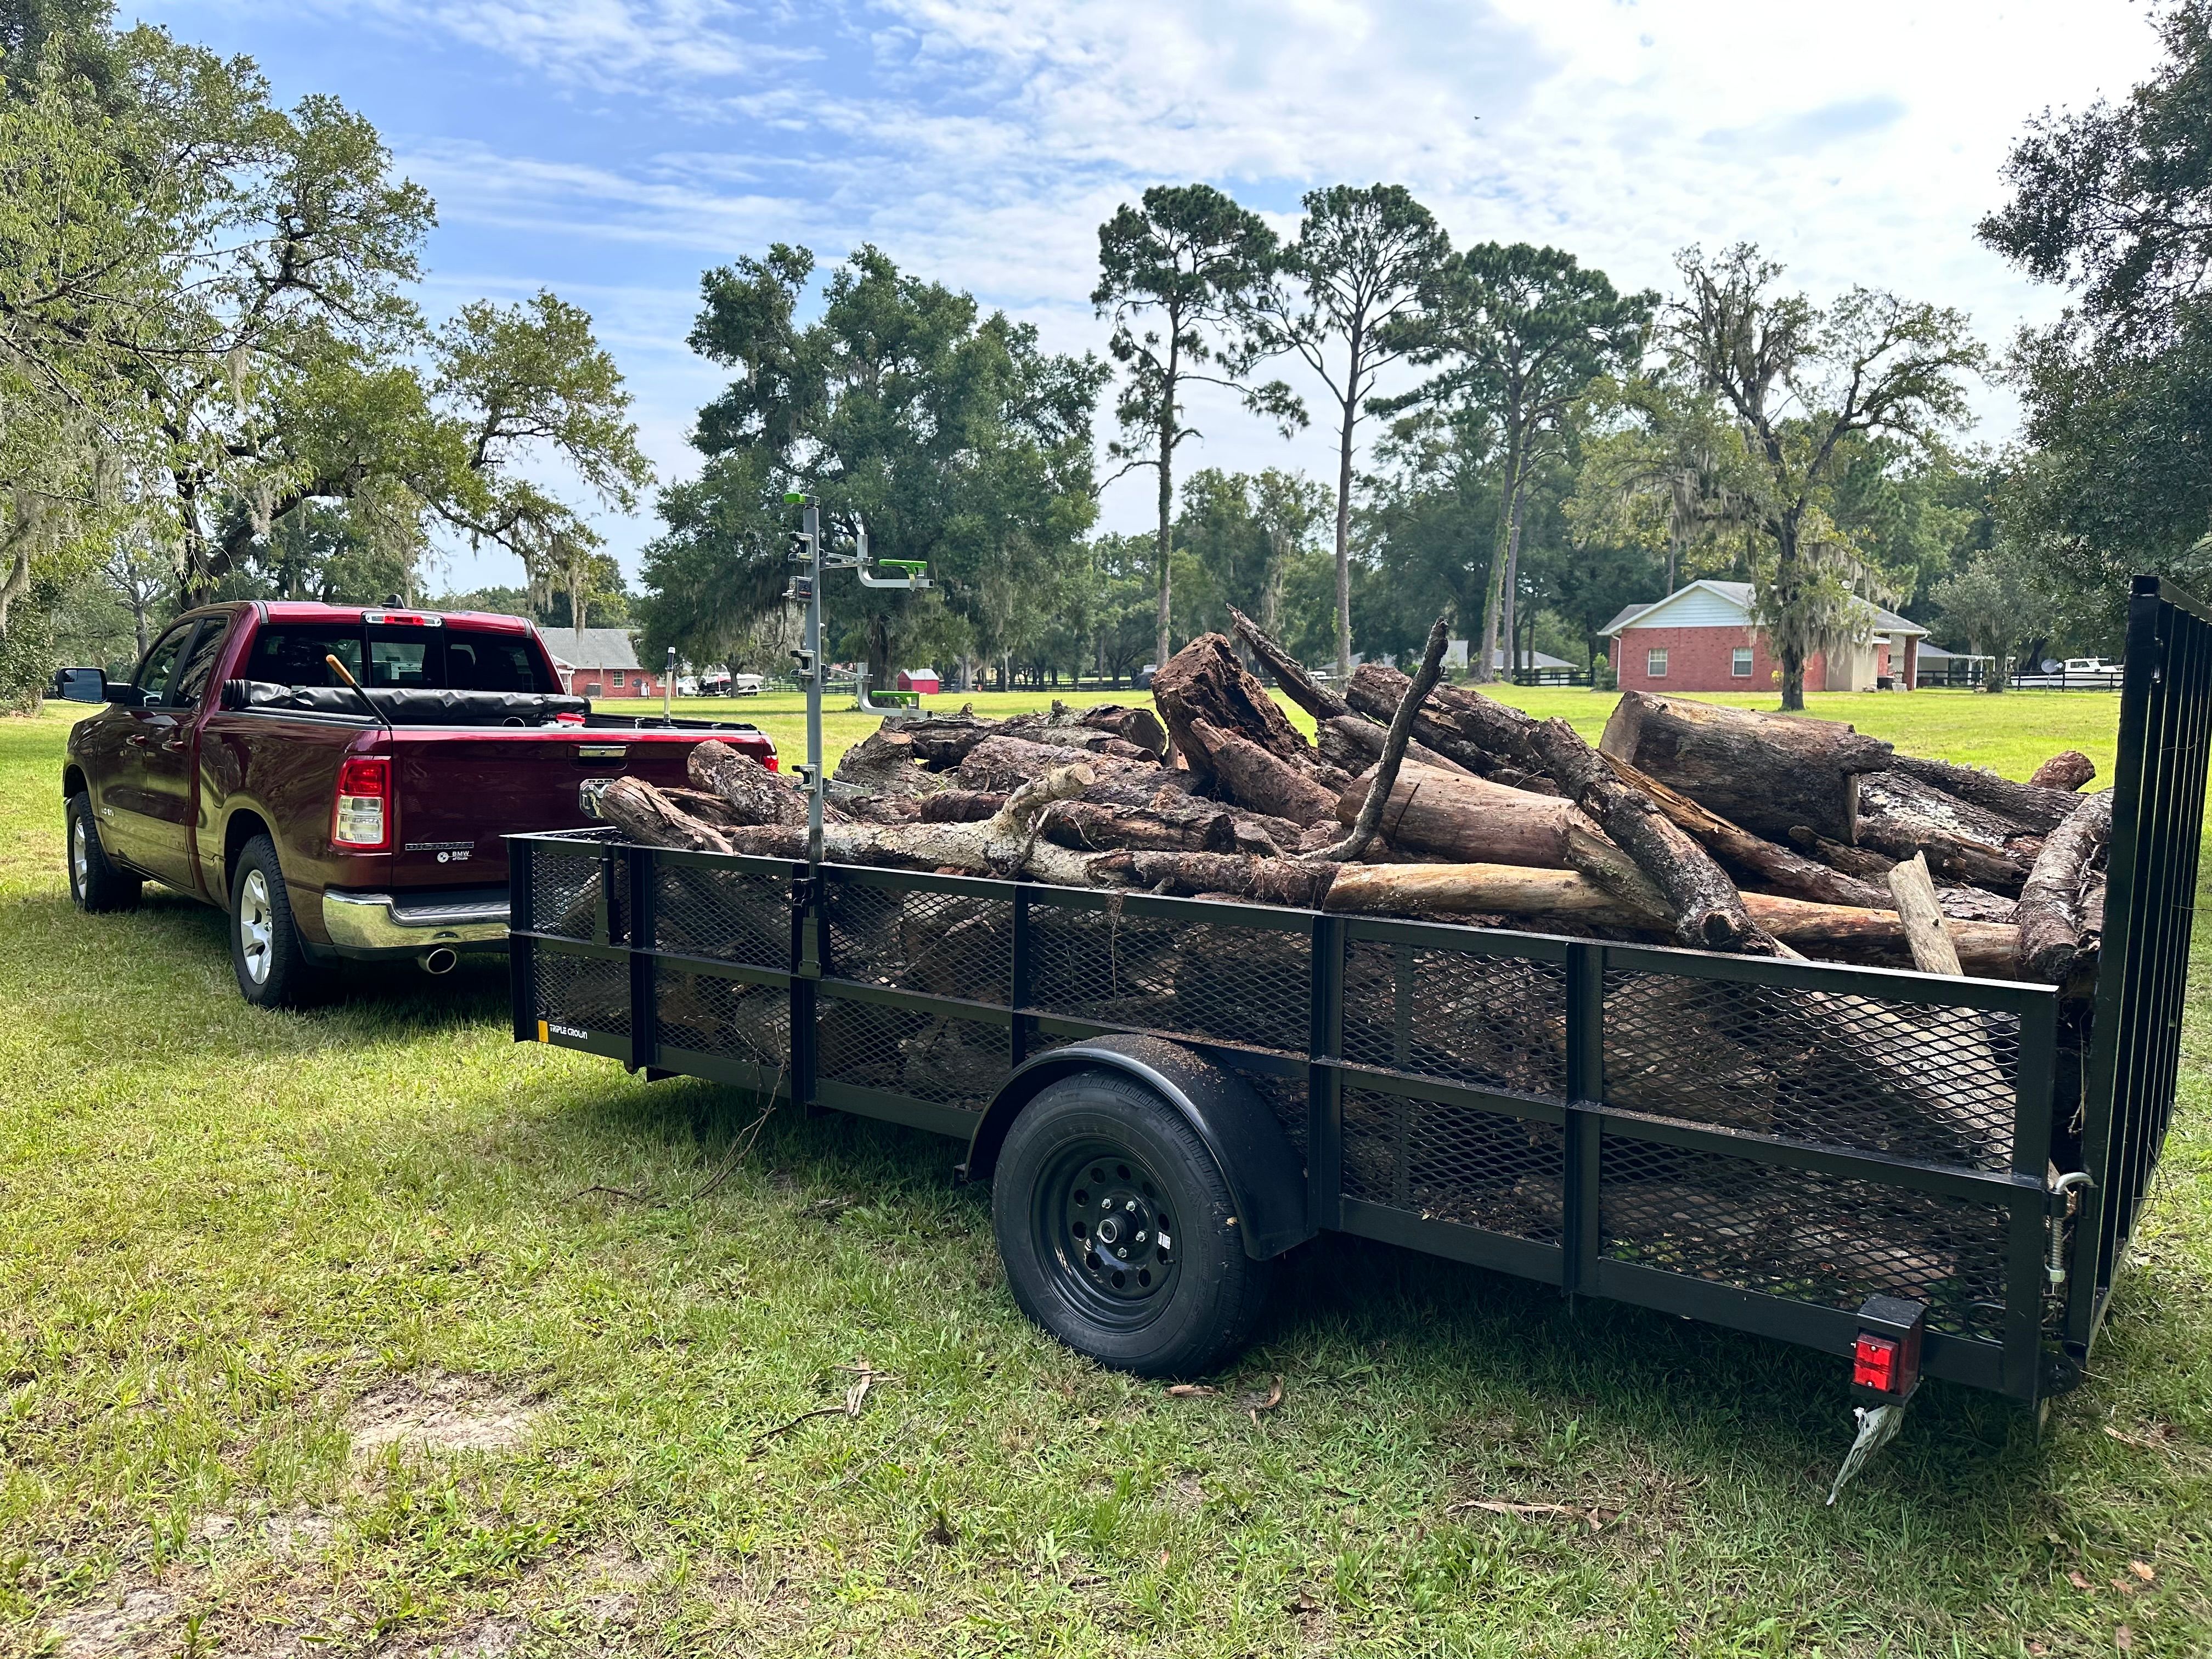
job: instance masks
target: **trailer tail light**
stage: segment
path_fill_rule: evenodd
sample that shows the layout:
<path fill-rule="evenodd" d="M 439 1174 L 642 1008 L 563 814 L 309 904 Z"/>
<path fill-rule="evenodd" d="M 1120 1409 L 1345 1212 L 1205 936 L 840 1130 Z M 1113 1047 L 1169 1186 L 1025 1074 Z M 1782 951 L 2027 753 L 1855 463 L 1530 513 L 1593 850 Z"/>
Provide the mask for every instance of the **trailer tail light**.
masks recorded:
<path fill-rule="evenodd" d="M 353 850 L 383 849 L 390 845 L 390 763 L 385 757 L 353 757 L 343 759 L 339 769 L 333 811 L 331 839 L 334 847 Z"/>
<path fill-rule="evenodd" d="M 763 763 L 768 771 L 775 772 L 779 769 L 778 757 L 772 748 L 765 757 Z"/>
<path fill-rule="evenodd" d="M 1918 1384 L 1925 1310 L 1922 1303 L 1885 1296 L 1870 1297 L 1861 1308 L 1852 1356 L 1852 1382 L 1854 1392 L 1877 1403 L 1898 1403 L 1908 1399 Z"/>

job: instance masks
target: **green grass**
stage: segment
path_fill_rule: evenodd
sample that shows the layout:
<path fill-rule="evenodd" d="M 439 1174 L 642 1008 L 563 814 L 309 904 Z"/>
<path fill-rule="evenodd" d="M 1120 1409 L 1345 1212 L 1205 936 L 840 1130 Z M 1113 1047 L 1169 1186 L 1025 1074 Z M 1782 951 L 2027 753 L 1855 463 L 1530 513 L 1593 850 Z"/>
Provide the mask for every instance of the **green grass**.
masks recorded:
<path fill-rule="evenodd" d="M 1834 1359 L 1613 1304 L 1568 1305 L 1537 1286 L 1357 1241 L 1324 1238 L 1296 1253 L 1261 1334 L 1212 1397 L 1182 1398 L 1085 1363 L 1026 1325 L 1001 1286 L 983 1193 L 953 1183 L 951 1144 L 859 1120 L 778 1113 L 747 1149 L 753 1101 L 692 1080 L 643 1085 L 607 1062 L 507 1039 L 501 972 L 361 975 L 344 1003 L 304 1015 L 259 1014 L 236 997 L 216 914 L 160 895 L 128 917 L 77 916 L 63 891 L 58 781 L 64 718 L 0 726 L 0 1650 L 38 1652 L 59 1619 L 90 1653 L 106 1607 L 141 1626 L 139 1653 L 403 1653 L 465 1638 L 475 1651 L 766 1654 L 2087 1654 L 2203 1653 L 2212 1634 L 2212 1309 L 2204 1014 L 2192 1009 L 2181 1109 L 2147 1228 L 2087 1387 L 2058 1402 L 2045 1435 L 1993 1397 L 1929 1383 L 1899 1441 L 1832 1511 L 1819 1502 L 1847 1439 L 1847 1395 Z M 2013 770 L 2073 744 L 2109 768 L 2114 705 L 2106 697 L 1917 696 L 1825 701 L 1869 731 Z M 363 1402 L 417 1414 L 458 1448 L 349 1452 Z M 890 1374 L 860 1409 L 762 1435 L 842 1396 L 860 1357 Z M 1606 1528 L 1470 1507 L 1496 1502 L 1619 1511 Z M 1554 691 L 1523 696 L 1594 730 L 1608 699 Z M 1281 1407 L 1254 1418 L 1235 1399 L 1280 1376 Z"/>

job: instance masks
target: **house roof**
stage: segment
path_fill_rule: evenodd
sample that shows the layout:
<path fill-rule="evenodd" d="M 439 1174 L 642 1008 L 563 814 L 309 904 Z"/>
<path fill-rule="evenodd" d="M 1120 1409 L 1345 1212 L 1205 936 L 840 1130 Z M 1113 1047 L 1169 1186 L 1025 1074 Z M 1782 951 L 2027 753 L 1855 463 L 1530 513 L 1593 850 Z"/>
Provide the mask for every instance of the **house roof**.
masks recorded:
<path fill-rule="evenodd" d="M 1701 579 L 1654 603 L 1626 607 L 1600 631 L 1601 636 L 1612 637 L 1631 625 L 1650 625 L 1660 612 L 1696 593 L 1711 596 L 1737 612 L 1747 623 L 1753 611 L 1754 592 L 1753 583 Z M 1898 636 L 1925 637 L 1929 630 L 1901 616 L 1864 599 L 1855 601 L 1867 611 L 1871 626 L 1875 631 Z"/>
<path fill-rule="evenodd" d="M 1527 665 L 1536 669 L 1574 669 L 1575 665 L 1566 660 L 1532 648 L 1527 655 Z M 1493 652 L 1492 665 L 1494 672 L 1504 672 L 1506 667 L 1506 653 L 1502 645 Z"/>
<path fill-rule="evenodd" d="M 637 670 L 643 666 L 637 656 L 631 632 L 619 628 L 587 628 L 584 629 L 544 628 L 538 631 L 558 665 L 570 669 L 607 669 Z"/>

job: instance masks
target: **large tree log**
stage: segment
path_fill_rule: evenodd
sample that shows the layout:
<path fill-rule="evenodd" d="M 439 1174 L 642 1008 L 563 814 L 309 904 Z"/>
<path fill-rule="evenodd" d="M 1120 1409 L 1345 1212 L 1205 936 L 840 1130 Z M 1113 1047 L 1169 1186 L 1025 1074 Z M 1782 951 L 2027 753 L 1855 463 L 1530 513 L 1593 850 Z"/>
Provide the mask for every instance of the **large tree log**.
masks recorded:
<path fill-rule="evenodd" d="M 1415 720 L 1412 733 L 1416 739 L 1474 772 L 1509 784 L 1518 784 L 1523 775 L 1542 770 L 1532 744 L 1535 722 L 1523 712 L 1462 688 L 1439 685 Z M 1387 725 L 1403 699 L 1411 680 L 1399 671 L 1377 664 L 1361 664 L 1346 687 L 1346 700 L 1356 712 Z"/>
<path fill-rule="evenodd" d="M 1238 837 L 1231 814 L 1218 805 L 1183 797 L 1170 805 L 1146 808 L 1081 799 L 1062 802 L 1048 815 L 1042 831 L 1047 839 L 1060 846 L 1079 851 L 1138 850 L 1233 853 L 1238 850 Z"/>
<path fill-rule="evenodd" d="M 1755 836 L 1617 757 L 1603 756 L 1607 764 L 1626 785 L 1649 797 L 1677 826 L 1704 847 L 1737 882 L 1789 896 L 1820 902 L 1879 907 L 1885 898 L 1885 890 Z"/>
<path fill-rule="evenodd" d="M 686 813 L 658 788 L 641 780 L 626 776 L 616 778 L 596 794 L 595 809 L 599 817 L 617 826 L 633 842 L 685 850 L 727 853 L 732 846 L 724 833 Z"/>
<path fill-rule="evenodd" d="M 1261 903 L 1309 908 L 1320 907 L 1340 872 L 1364 870 L 1364 866 L 1342 866 L 1326 861 L 1217 854 L 1126 852 L 1104 854 L 1090 866 L 1092 880 L 1101 885 L 1108 877 L 1162 893 L 1181 896 L 1217 894 Z"/>
<path fill-rule="evenodd" d="M 1104 745 L 1118 740 L 1147 754 L 1156 763 L 1165 759 L 1167 735 L 1152 710 L 1134 705 L 1103 704 L 1078 709 L 1055 700 L 1048 712 L 1014 716 L 1000 723 L 999 732 L 1041 743 L 1061 744 L 1097 752 L 1110 752 Z"/>
<path fill-rule="evenodd" d="M 1213 779 L 1218 792 L 1245 808 L 1308 825 L 1333 818 L 1335 796 L 1317 780 L 1311 769 L 1293 764 L 1238 734 L 1202 718 L 1193 720 L 1178 739 L 1186 745 L 1194 772 L 1201 771 Z"/>
<path fill-rule="evenodd" d="M 2021 830 L 2048 834 L 2081 806 L 2083 798 L 2063 790 L 2014 781 L 1990 770 L 1899 753 L 1892 768 L 1960 800 L 1984 809 Z"/>
<path fill-rule="evenodd" d="M 2097 775 L 2094 762 L 2079 750 L 2068 750 L 2041 763 L 2029 781 L 2032 786 L 2068 791 L 2079 791 Z"/>
<path fill-rule="evenodd" d="M 1083 763 L 1102 781 L 1152 788 L 1177 787 L 1187 793 L 1198 780 L 1145 761 L 1136 761 L 995 733 L 968 751 L 953 775 L 962 788 L 990 793 L 1008 793 L 1051 770 L 1071 764 Z"/>
<path fill-rule="evenodd" d="M 1515 789 L 1460 772 L 1447 772 L 1409 762 L 1402 769 L 1378 823 L 1381 833 L 1395 845 L 1443 856 L 1455 862 L 1510 864 L 1561 869 L 1571 868 L 1571 841 L 1577 831 L 1594 840 L 1598 828 L 1577 805 L 1563 798 Z M 1372 777 L 1357 778 L 1338 799 L 1334 815 L 1340 823 L 1352 823 L 1373 789 Z"/>
<path fill-rule="evenodd" d="M 1316 743 L 1322 761 L 1357 777 L 1372 769 L 1380 758 L 1387 734 L 1386 728 L 1353 713 L 1322 720 L 1317 726 Z M 1435 769 L 1462 775 L 1478 775 L 1469 769 L 1416 741 L 1407 746 L 1407 759 Z"/>
<path fill-rule="evenodd" d="M 1287 764 L 1299 766 L 1313 763 L 1313 750 L 1256 678 L 1245 670 L 1226 635 L 1208 633 L 1193 640 L 1158 670 L 1152 685 L 1153 698 L 1177 750 L 1193 770 L 1210 778 L 1212 764 L 1195 740 L 1194 726 L 1202 721 L 1221 731 L 1234 733 Z"/>
<path fill-rule="evenodd" d="M 1893 746 L 1838 722 L 1750 711 L 1631 690 L 1623 694 L 1608 721 L 1600 748 L 1608 756 L 1626 761 L 1741 827 L 1779 842 L 1801 824 L 1839 843 L 1856 843 L 1861 775 L 1889 765 Z"/>
<path fill-rule="evenodd" d="M 1005 793 L 947 789 L 921 799 L 917 816 L 921 821 L 932 823 L 980 822 L 989 819 L 1006 805 L 1008 797 Z"/>
<path fill-rule="evenodd" d="M 1734 884 L 1704 848 L 1668 820 L 1653 800 L 1627 787 L 1565 720 L 1554 717 L 1540 725 L 1534 741 L 1537 754 L 1552 776 L 1664 895 L 1674 913 L 1676 935 L 1683 943 L 1703 948 L 1771 956 L 1773 945 L 1752 920 Z"/>
<path fill-rule="evenodd" d="M 2006 819 L 1905 773 L 1893 770 L 1869 775 L 1861 781 L 1860 844 L 1900 861 L 1923 854 L 1931 870 L 1947 879 L 2016 896 L 2027 876 L 2027 861 L 2006 847 L 2007 835 L 2018 832 Z"/>
<path fill-rule="evenodd" d="M 911 733 L 899 730 L 888 720 L 877 731 L 845 751 L 830 780 L 833 793 L 919 796 L 945 787 L 942 779 L 923 767 Z"/>
<path fill-rule="evenodd" d="M 1352 714 L 1352 707 L 1342 696 L 1317 684 L 1293 657 L 1248 617 L 1231 605 L 1229 610 L 1237 635 L 1274 676 L 1287 695 L 1318 722 Z"/>
<path fill-rule="evenodd" d="M 1519 917 L 1568 917 L 1608 927 L 1648 932 L 1672 924 L 1663 908 L 1641 907 L 1625 901 L 1582 872 L 1492 864 L 1423 864 L 1348 866 L 1330 890 L 1326 909 L 1413 915 L 1479 913 Z M 1908 940 L 1897 911 L 1828 905 L 1748 892 L 1741 896 L 1753 921 L 1775 939 L 1815 957 L 1840 950 L 1910 963 Z M 1968 974 L 1981 977 L 2013 978 L 2019 928 L 2003 924 L 1947 920 L 1946 926 Z"/>
<path fill-rule="evenodd" d="M 1965 973 L 1956 944 L 1949 936 L 1944 915 L 1923 857 L 1916 856 L 1893 867 L 1888 878 L 1895 908 L 1915 964 L 1923 972 L 1958 976 Z"/>
<path fill-rule="evenodd" d="M 964 710 L 957 715 L 936 715 L 921 719 L 885 720 L 881 729 L 901 735 L 917 759 L 933 770 L 945 770 L 956 766 L 973 747 L 1000 731 L 1002 721 L 980 717 Z"/>
<path fill-rule="evenodd" d="M 717 795 L 748 823 L 805 823 L 808 815 L 806 798 L 781 775 L 770 771 L 758 761 L 717 740 L 709 739 L 694 747 L 687 759 L 687 774 L 695 787 Z"/>
<path fill-rule="evenodd" d="M 1423 661 L 1392 718 L 1375 772 L 1370 799 L 1364 803 L 1346 836 L 1316 852 L 1317 856 L 1342 863 L 1358 859 L 1375 839 L 1379 821 L 1395 784 L 1411 737 L 1411 726 L 1424 701 L 1437 685 L 1448 640 L 1447 619 L 1440 615 L 1434 622 L 1426 640 Z"/>
<path fill-rule="evenodd" d="M 2049 836 L 2023 886 L 2018 904 L 2020 967 L 2026 977 L 2047 983 L 2065 984 L 2080 957 L 2097 947 L 2102 922 L 2100 894 L 2094 928 L 2089 913 L 2090 890 L 2109 844 L 2112 819 L 2112 793 L 2107 790 L 2085 799 L 2078 811 Z"/>

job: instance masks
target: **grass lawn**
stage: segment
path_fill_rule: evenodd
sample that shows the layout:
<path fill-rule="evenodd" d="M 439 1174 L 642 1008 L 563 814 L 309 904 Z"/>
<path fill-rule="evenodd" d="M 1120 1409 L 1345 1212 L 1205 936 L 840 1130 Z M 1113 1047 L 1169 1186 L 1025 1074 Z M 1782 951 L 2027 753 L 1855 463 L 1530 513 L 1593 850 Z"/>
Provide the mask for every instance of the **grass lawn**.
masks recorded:
<path fill-rule="evenodd" d="M 0 1653 L 1115 1655 L 2203 1654 L 2212 1637 L 2212 1187 L 2207 1182 L 2208 1020 L 2192 1010 L 2181 1106 L 2147 1228 L 2087 1387 L 2058 1402 L 2045 1435 L 1994 1397 L 1929 1383 L 1898 1442 L 1833 1510 L 1820 1504 L 1849 1432 L 1839 1361 L 1346 1239 L 1321 1239 L 1295 1253 L 1259 1340 L 1212 1396 L 1179 1398 L 1082 1361 L 1026 1324 L 1000 1282 L 984 1193 L 953 1183 L 951 1143 L 862 1121 L 780 1113 L 702 1082 L 633 1080 L 609 1062 L 507 1040 L 501 970 L 360 975 L 344 1003 L 301 1016 L 255 1012 L 236 996 L 216 914 L 157 893 L 134 915 L 80 917 L 63 887 L 58 779 L 66 715 L 0 726 Z M 1815 698 L 1867 731 L 2014 774 L 2065 745 L 2111 764 L 2115 700 L 2094 694 Z M 1516 696 L 1595 732 L 1610 698 L 1553 690 Z M 800 752 L 792 699 L 736 705 Z M 863 1363 L 883 1373 L 855 1411 L 792 1420 L 846 1400 Z M 991 713 L 1048 698 L 975 698 Z M 1279 1377 L 1279 1408 L 1245 1407 Z M 836 718 L 840 746 L 868 723 Z"/>

